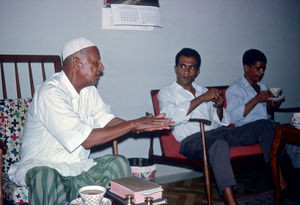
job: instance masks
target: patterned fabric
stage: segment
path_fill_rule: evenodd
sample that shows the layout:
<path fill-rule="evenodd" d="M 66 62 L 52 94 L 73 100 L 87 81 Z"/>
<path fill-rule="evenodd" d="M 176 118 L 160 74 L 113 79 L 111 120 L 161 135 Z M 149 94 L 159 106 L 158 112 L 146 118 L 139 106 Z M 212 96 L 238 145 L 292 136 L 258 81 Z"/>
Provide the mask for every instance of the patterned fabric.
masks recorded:
<path fill-rule="evenodd" d="M 146 158 L 129 158 L 130 165 L 131 167 L 132 175 L 149 181 L 154 182 L 155 182 L 156 164 L 154 164 L 154 161 Z"/>
<path fill-rule="evenodd" d="M 5 198 L 15 204 L 21 204 L 28 203 L 28 190 L 24 187 L 19 187 L 9 181 L 7 174 L 9 167 L 15 162 L 19 161 L 19 154 L 21 143 L 21 138 L 28 108 L 32 99 L 27 98 L 23 99 L 0 99 L 0 140 L 4 142 L 7 146 L 7 150 L 5 155 L 3 155 L 3 171 L 2 169 L 3 177 L 2 176 L 3 181 L 2 184 L 4 191 Z"/>
<path fill-rule="evenodd" d="M 2 176 L 2 184 L 4 192 L 5 198 L 8 201 L 13 203 L 14 204 L 27 204 L 28 202 L 28 189 L 25 187 L 18 186 L 11 182 L 6 174 Z"/>

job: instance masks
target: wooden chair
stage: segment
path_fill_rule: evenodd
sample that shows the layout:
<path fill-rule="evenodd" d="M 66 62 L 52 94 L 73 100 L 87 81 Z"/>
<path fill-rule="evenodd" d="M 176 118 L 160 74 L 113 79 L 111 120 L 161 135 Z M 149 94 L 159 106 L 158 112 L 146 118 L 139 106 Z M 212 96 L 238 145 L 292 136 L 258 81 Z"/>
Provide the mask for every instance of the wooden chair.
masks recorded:
<path fill-rule="evenodd" d="M 19 160 L 19 153 L 22 133 L 27 111 L 32 97 L 34 93 L 34 88 L 36 79 L 41 82 L 45 81 L 48 73 L 60 72 L 61 68 L 61 61 L 59 56 L 49 55 L 0 55 L 2 96 L 4 98 L 0 100 L 0 140 L 3 147 L 0 148 L 1 160 L 4 160 L 1 164 L 1 176 L 0 180 L 1 186 L 1 192 L 4 188 L 5 191 L 1 193 L 2 201 L 5 197 L 6 203 L 19 204 L 24 204 L 28 203 L 28 190 L 23 187 L 19 187 L 14 184 L 8 179 L 7 172 L 11 164 Z M 23 86 L 27 87 L 30 93 L 25 96 L 25 91 Z M 28 73 L 28 78 L 24 78 L 24 73 Z M 4 154 L 3 146 L 6 148 L 6 153 Z M 15 91 L 16 95 L 11 95 Z M 20 78 L 22 75 L 22 81 Z"/>
<path fill-rule="evenodd" d="M 198 170 L 204 170 L 205 183 L 206 189 L 207 194 L 208 204 L 212 204 L 211 196 L 209 168 L 207 160 L 205 143 L 205 139 L 202 139 L 203 145 L 204 145 L 203 149 L 206 153 L 203 153 L 203 159 L 189 159 L 185 157 L 179 153 L 180 143 L 176 140 L 171 131 L 161 131 L 159 138 L 161 147 L 162 155 L 155 155 L 153 152 L 153 141 L 155 136 L 150 137 L 149 159 L 153 159 L 155 163 L 166 164 L 191 168 Z M 248 162 L 256 163 L 256 167 L 259 164 L 263 165 L 264 161 L 261 148 L 259 144 L 255 145 L 231 147 L 231 159 L 233 166 L 237 169 L 247 168 L 239 162 L 244 161 L 244 157 L 248 157 Z M 151 90 L 151 96 L 155 115 L 158 115 L 160 113 L 159 104 L 157 97 L 159 90 L 157 89 L 155 90 Z M 218 86 L 214 88 L 219 88 L 225 97 L 225 92 L 228 86 Z M 203 123 L 200 123 L 201 133 L 204 133 Z M 224 103 L 226 104 L 226 100 Z"/>

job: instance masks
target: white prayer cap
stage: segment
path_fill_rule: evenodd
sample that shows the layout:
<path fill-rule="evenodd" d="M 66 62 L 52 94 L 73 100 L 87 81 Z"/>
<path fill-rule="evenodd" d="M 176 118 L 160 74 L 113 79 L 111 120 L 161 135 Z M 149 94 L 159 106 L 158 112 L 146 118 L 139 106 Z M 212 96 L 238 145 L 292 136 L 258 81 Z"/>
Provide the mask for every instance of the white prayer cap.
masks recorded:
<path fill-rule="evenodd" d="M 62 53 L 63 61 L 69 56 L 73 54 L 78 51 L 88 47 L 95 46 L 95 44 L 87 39 L 82 37 L 78 38 L 76 38 L 71 40 L 66 43 Z"/>

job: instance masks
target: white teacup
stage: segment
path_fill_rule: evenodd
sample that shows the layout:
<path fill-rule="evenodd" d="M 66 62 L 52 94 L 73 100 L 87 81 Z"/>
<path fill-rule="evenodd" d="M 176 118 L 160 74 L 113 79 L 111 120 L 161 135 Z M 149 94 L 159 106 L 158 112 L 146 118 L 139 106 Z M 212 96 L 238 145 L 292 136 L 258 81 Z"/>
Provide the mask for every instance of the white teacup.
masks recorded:
<path fill-rule="evenodd" d="M 270 88 L 269 90 L 275 97 L 279 97 L 281 95 L 282 91 L 282 89 L 280 88 Z"/>
<path fill-rule="evenodd" d="M 84 205 L 99 205 L 102 200 L 104 195 L 107 189 L 101 186 L 96 186 L 96 185 L 94 186 L 87 186 L 80 188 L 78 192 L 79 192 L 81 199 Z"/>
<path fill-rule="evenodd" d="M 300 113 L 293 113 L 293 115 L 291 121 L 293 124 L 300 124 Z"/>

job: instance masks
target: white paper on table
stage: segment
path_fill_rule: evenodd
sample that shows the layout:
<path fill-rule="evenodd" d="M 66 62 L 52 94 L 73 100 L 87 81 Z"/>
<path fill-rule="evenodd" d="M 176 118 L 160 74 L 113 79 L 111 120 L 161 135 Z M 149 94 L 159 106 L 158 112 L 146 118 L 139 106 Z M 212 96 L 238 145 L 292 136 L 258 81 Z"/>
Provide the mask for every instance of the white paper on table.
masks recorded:
<path fill-rule="evenodd" d="M 138 30 L 151 31 L 155 29 L 151 26 L 137 26 L 119 25 L 115 25 L 113 24 L 112 9 L 108 7 L 104 8 L 102 8 L 102 29 L 107 29 L 124 30 Z"/>
<path fill-rule="evenodd" d="M 151 26 L 162 27 L 160 17 L 160 9 L 159 7 L 151 6 L 131 5 L 119 4 L 111 4 L 112 11 L 113 23 L 115 25 L 132 25 L 147 26 Z"/>

